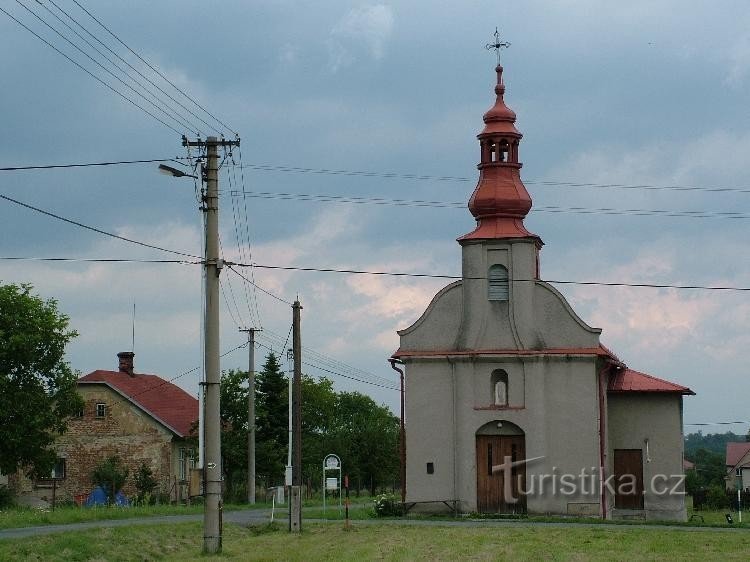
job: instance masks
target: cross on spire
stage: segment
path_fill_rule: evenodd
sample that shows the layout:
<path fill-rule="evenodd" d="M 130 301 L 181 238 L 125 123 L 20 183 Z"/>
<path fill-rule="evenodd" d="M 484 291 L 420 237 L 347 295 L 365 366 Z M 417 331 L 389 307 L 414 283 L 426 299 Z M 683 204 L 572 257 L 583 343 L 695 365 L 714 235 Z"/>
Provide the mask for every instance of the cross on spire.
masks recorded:
<path fill-rule="evenodd" d="M 511 44 L 508 42 L 501 42 L 499 32 L 497 27 L 495 28 L 494 36 L 495 42 L 486 44 L 486 50 L 496 50 L 497 60 L 497 64 L 500 65 L 500 52 L 501 48 L 509 48 Z"/>

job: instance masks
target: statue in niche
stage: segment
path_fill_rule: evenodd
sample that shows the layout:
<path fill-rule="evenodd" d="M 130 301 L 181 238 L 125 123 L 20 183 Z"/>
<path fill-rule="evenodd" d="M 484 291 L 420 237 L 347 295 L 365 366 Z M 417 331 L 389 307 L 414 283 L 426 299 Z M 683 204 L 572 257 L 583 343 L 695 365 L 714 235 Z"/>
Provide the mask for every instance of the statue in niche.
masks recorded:
<path fill-rule="evenodd" d="M 500 380 L 495 383 L 494 388 L 494 404 L 497 406 L 507 406 L 507 384 L 505 380 Z"/>

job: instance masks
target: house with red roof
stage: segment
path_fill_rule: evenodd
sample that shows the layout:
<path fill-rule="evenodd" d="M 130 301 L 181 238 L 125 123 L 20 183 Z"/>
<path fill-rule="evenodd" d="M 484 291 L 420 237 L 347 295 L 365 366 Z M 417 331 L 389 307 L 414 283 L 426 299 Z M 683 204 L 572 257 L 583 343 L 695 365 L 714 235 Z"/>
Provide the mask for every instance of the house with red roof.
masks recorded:
<path fill-rule="evenodd" d="M 683 396 L 695 394 L 687 387 L 631 369 L 599 340 L 602 330 L 591 326 L 578 316 L 562 294 L 540 275 L 541 238 L 527 229 L 523 222 L 533 204 L 521 178 L 521 134 L 515 125 L 516 114 L 506 105 L 502 66 L 497 65 L 496 102 L 484 115 L 484 128 L 479 134 L 479 180 L 467 206 L 476 222 L 474 230 L 458 238 L 462 256 L 462 277 L 440 290 L 419 319 L 399 332 L 400 346 L 390 359 L 394 368 L 403 372 L 404 392 L 407 509 L 433 511 L 448 508 L 462 512 L 551 514 L 663 520 L 685 520 L 683 449 Z"/>
<path fill-rule="evenodd" d="M 123 491 L 127 497 L 136 494 L 133 477 L 143 463 L 150 467 L 158 483 L 157 493 L 175 500 L 185 499 L 190 469 L 196 465 L 195 438 L 198 416 L 198 400 L 171 382 L 153 374 L 136 373 L 134 369 L 134 352 L 120 352 L 118 356 L 118 370 L 96 370 L 80 378 L 77 383 L 77 388 L 85 403 L 84 407 L 68 424 L 68 431 L 57 439 L 55 445 L 58 461 L 49 478 L 35 481 L 15 475 L 14 487 L 20 496 L 30 496 L 51 502 L 53 490 L 58 501 L 73 500 L 89 494 L 94 486 L 90 475 L 96 465 L 110 456 L 117 455 L 129 470 L 129 476 Z"/>
<path fill-rule="evenodd" d="M 726 479 L 726 487 L 728 491 L 736 491 L 738 487 L 744 491 L 750 491 L 750 442 L 730 442 L 726 444 L 726 468 L 727 472 Z"/>

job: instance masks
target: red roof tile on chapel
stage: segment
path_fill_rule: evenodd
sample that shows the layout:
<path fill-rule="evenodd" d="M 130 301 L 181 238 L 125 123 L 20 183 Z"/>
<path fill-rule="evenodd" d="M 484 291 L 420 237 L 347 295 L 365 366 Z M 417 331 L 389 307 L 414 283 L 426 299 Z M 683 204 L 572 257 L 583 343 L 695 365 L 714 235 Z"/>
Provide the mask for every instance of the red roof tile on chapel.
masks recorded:
<path fill-rule="evenodd" d="M 191 426 L 198 420 L 198 400 L 179 387 L 155 375 L 135 373 L 131 375 L 126 372 L 120 372 L 104 370 L 96 370 L 79 379 L 77 384 L 104 384 L 108 386 L 172 431 L 180 437 L 185 437 L 190 434 Z"/>
<path fill-rule="evenodd" d="M 694 395 L 695 393 L 689 388 L 643 373 L 629 369 L 625 369 L 618 372 L 609 379 L 608 392 L 652 392 L 677 393 L 687 395 Z"/>

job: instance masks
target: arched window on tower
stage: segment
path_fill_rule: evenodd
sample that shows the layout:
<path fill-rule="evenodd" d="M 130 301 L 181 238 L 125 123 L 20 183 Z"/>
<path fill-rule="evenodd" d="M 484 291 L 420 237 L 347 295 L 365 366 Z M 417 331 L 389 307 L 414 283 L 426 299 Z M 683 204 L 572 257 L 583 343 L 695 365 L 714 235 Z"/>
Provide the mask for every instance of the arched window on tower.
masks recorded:
<path fill-rule="evenodd" d="M 503 370 L 499 369 L 492 372 L 491 377 L 492 403 L 495 406 L 503 407 L 508 406 L 508 374 Z"/>
<path fill-rule="evenodd" d="M 488 277 L 488 300 L 501 301 L 509 301 L 509 282 L 508 271 L 506 267 L 496 263 L 489 268 Z"/>
<path fill-rule="evenodd" d="M 502 139 L 498 146 L 498 162 L 505 162 L 509 161 L 510 145 L 506 139 Z"/>

